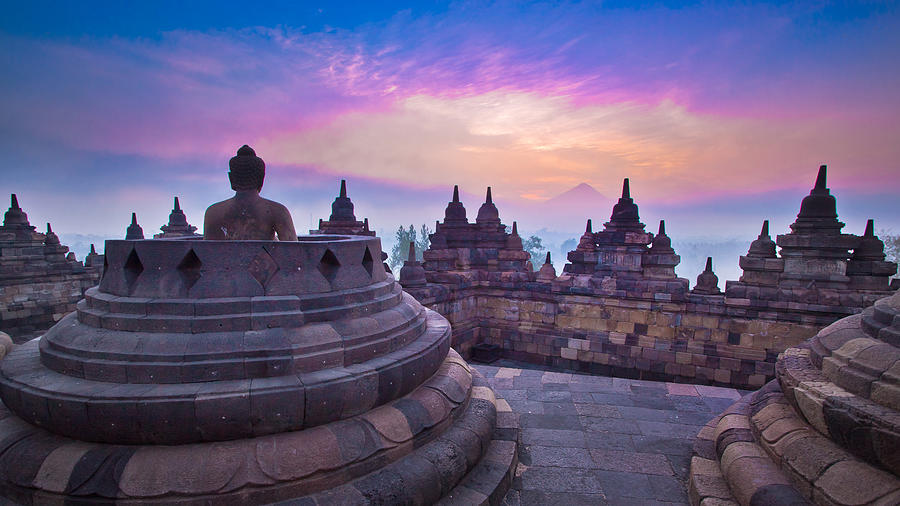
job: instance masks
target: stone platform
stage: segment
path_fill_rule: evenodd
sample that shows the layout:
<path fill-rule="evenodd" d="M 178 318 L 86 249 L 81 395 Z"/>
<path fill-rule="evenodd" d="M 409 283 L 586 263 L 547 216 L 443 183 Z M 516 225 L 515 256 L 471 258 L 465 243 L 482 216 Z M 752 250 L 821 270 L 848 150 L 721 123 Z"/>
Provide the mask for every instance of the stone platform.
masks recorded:
<path fill-rule="evenodd" d="M 499 398 L 500 407 L 508 404 L 516 422 L 520 425 L 519 464 L 513 486 L 504 499 L 506 505 L 687 505 L 686 481 L 694 437 L 704 424 L 740 397 L 743 392 L 736 389 L 638 380 L 521 368 L 523 363 L 502 360 L 491 365 L 474 364 L 473 368 L 485 377 Z"/>

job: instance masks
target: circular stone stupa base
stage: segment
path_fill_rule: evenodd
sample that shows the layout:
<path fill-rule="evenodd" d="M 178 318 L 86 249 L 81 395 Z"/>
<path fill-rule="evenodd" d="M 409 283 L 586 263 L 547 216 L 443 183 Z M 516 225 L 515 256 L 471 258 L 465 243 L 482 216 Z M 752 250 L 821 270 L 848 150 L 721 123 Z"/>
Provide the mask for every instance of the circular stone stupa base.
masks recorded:
<path fill-rule="evenodd" d="M 71 313 L 41 337 L 15 348 L 0 363 L 0 494 L 12 502 L 29 505 L 148 504 L 226 505 L 243 504 L 499 504 L 509 486 L 515 468 L 518 431 L 511 413 L 499 413 L 492 389 L 450 346 L 451 328 L 445 317 L 423 307 L 383 271 L 378 237 L 317 236 L 295 242 L 134 240 L 107 241 L 104 276 Z"/>
<path fill-rule="evenodd" d="M 702 429 L 695 442 L 690 472 L 689 495 L 693 505 L 757 504 L 900 505 L 900 354 L 900 294 L 881 300 L 860 314 L 845 318 L 825 328 L 807 342 L 785 351 L 776 364 L 776 379 L 738 401 Z"/>
<path fill-rule="evenodd" d="M 0 484 L 4 496 L 21 504 L 264 504 L 285 501 L 295 504 L 498 504 L 509 487 L 516 464 L 517 427 L 499 421 L 494 395 L 484 379 L 451 350 L 437 373 L 406 396 L 358 416 L 304 430 L 237 440 L 167 446 L 90 443 L 59 436 L 24 422 L 4 408 L 0 408 Z"/>

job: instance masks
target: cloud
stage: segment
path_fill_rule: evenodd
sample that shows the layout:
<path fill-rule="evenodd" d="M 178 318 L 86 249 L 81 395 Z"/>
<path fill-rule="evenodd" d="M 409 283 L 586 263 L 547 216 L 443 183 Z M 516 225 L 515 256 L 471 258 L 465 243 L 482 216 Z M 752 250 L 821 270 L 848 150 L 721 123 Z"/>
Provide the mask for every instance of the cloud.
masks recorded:
<path fill-rule="evenodd" d="M 100 206 L 115 204 L 115 231 L 131 206 L 146 206 L 165 195 L 160 211 L 138 211 L 158 222 L 168 213 L 170 194 L 192 191 L 197 195 L 193 217 L 228 188 L 223 176 L 228 157 L 244 142 L 255 146 L 281 181 L 278 195 L 306 211 L 297 194 L 331 186 L 340 175 L 366 179 L 376 187 L 407 196 L 459 184 L 476 196 L 490 183 L 498 200 L 535 203 L 586 181 L 608 196 L 616 195 L 622 177 L 632 177 L 632 190 L 643 200 L 684 206 L 783 188 L 806 189 L 819 163 L 830 164 L 832 185 L 865 193 L 898 191 L 900 69 L 891 63 L 900 58 L 900 15 L 896 6 L 867 5 L 848 13 L 836 6 L 696 5 L 677 8 L 608 3 L 537 4 L 459 2 L 440 12 L 403 11 L 349 28 L 257 27 L 179 30 L 139 37 L 31 38 L 0 33 L 0 54 L 7 78 L 0 81 L 0 144 L 6 155 L 0 174 L 20 187 L 77 208 L 67 192 L 90 196 Z M 122 195 L 130 187 L 144 188 L 146 198 L 105 198 L 107 194 Z M 71 211 L 66 216 L 74 226 L 86 215 Z"/>
<path fill-rule="evenodd" d="M 627 102 L 599 105 L 578 105 L 568 98 L 521 92 L 494 91 L 483 94 L 452 98 L 417 95 L 406 98 L 385 112 L 343 115 L 326 127 L 277 135 L 260 141 L 260 147 L 279 162 L 324 168 L 339 168 L 345 174 L 372 175 L 395 181 L 420 181 L 477 188 L 493 184 L 496 192 L 531 198 L 550 197 L 584 181 L 613 196 L 623 176 L 632 178 L 632 187 L 646 198 L 671 202 L 694 201 L 723 194 L 738 194 L 785 187 L 806 188 L 820 161 L 832 163 L 832 180 L 846 187 L 900 188 L 885 161 L 900 155 L 891 134 L 868 125 L 804 120 L 770 121 L 696 113 L 668 100 L 653 106 Z"/>

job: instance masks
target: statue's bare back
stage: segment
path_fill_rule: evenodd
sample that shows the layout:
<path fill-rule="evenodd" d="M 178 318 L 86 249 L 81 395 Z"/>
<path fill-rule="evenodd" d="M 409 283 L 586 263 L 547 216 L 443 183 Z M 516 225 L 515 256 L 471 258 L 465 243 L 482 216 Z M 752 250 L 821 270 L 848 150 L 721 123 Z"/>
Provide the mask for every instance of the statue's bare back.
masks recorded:
<path fill-rule="evenodd" d="M 245 145 L 241 147 L 229 163 L 230 168 L 229 177 L 236 195 L 230 199 L 211 205 L 206 211 L 204 219 L 204 239 L 213 240 L 273 240 L 277 237 L 280 241 L 296 241 L 297 237 L 291 216 L 286 207 L 281 204 L 259 196 L 264 177 L 265 164 L 250 147 Z"/>

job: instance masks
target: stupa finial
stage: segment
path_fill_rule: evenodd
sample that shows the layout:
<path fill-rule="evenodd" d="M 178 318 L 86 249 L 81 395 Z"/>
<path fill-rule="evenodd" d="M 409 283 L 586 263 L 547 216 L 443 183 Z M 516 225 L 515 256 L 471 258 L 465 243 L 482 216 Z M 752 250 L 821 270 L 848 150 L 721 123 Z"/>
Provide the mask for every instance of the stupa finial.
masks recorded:
<path fill-rule="evenodd" d="M 176 211 L 180 211 L 181 210 L 180 206 L 179 199 L 176 195 L 174 198 L 174 205 L 173 209 Z"/>
<path fill-rule="evenodd" d="M 45 233 L 49 234 L 53 233 L 51 226 L 51 225 L 48 221 L 47 226 L 47 232 Z"/>
<path fill-rule="evenodd" d="M 492 199 L 491 188 L 489 185 L 487 188 L 486 196 L 486 200 L 485 202 L 490 204 L 492 203 Z"/>
<path fill-rule="evenodd" d="M 144 239 L 142 227 L 137 223 L 136 214 L 137 213 L 133 212 L 130 226 L 126 229 L 126 240 L 140 240 Z"/>
<path fill-rule="evenodd" d="M 459 197 L 459 190 L 458 185 L 454 185 L 452 201 L 454 203 L 458 203 L 460 202 Z"/>
<path fill-rule="evenodd" d="M 518 222 L 514 221 L 512 227 L 512 235 L 518 235 L 517 227 L 517 223 Z"/>
<path fill-rule="evenodd" d="M 9 206 L 13 209 L 20 209 L 17 198 L 17 196 L 15 193 L 11 194 L 11 206 Z"/>
<path fill-rule="evenodd" d="M 347 198 L 346 180 L 342 179 L 341 181 L 340 190 L 339 196 L 343 198 Z"/>
<path fill-rule="evenodd" d="M 768 237 L 769 235 L 769 220 L 764 220 L 760 234 L 760 237 Z"/>
<path fill-rule="evenodd" d="M 820 165 L 815 185 L 814 190 L 826 190 L 827 188 L 826 182 L 827 172 L 827 165 Z"/>
<path fill-rule="evenodd" d="M 586 234 L 590 233 L 594 233 L 592 231 L 592 221 L 591 219 L 587 219 L 585 232 Z"/>
<path fill-rule="evenodd" d="M 707 257 L 706 265 L 705 267 L 705 271 L 703 272 L 713 272 L 712 261 L 712 257 Z"/>
<path fill-rule="evenodd" d="M 622 194 L 622 198 L 631 198 L 630 195 L 630 189 L 629 178 L 624 178 L 623 185 Z"/>
<path fill-rule="evenodd" d="M 874 236 L 874 220 L 870 218 L 867 222 L 866 228 L 864 233 L 864 237 L 869 238 L 875 237 Z"/>
<path fill-rule="evenodd" d="M 91 255 L 95 255 L 97 254 L 95 249 L 95 245 L 92 243 L 90 246 L 90 253 Z"/>
<path fill-rule="evenodd" d="M 551 264 L 551 253 L 548 251 L 546 255 L 545 262 L 545 264 Z"/>
<path fill-rule="evenodd" d="M 665 221 L 660 219 L 658 231 L 658 235 L 666 235 L 665 226 Z"/>
<path fill-rule="evenodd" d="M 408 252 L 408 257 L 407 261 L 412 262 L 416 261 L 416 249 L 415 244 L 413 241 L 409 241 Z"/>

